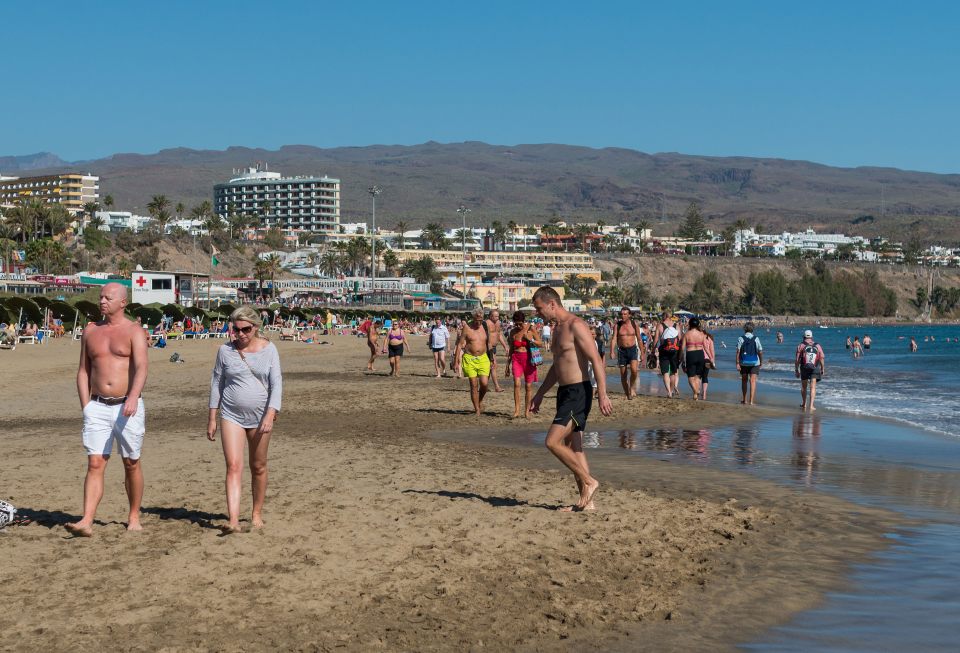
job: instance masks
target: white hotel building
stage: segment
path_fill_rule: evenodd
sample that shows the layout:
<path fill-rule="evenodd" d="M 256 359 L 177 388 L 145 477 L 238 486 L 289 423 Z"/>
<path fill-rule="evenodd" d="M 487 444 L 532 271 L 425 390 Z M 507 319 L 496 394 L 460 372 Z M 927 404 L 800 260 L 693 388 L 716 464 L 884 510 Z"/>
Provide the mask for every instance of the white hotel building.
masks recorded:
<path fill-rule="evenodd" d="M 283 177 L 279 172 L 271 172 L 258 166 L 241 171 L 235 171 L 238 175 L 229 181 L 214 187 L 214 212 L 225 219 L 232 213 L 260 215 L 264 226 L 277 226 L 281 228 L 336 233 L 340 219 L 340 180 L 325 176 L 321 177 L 307 176 Z"/>

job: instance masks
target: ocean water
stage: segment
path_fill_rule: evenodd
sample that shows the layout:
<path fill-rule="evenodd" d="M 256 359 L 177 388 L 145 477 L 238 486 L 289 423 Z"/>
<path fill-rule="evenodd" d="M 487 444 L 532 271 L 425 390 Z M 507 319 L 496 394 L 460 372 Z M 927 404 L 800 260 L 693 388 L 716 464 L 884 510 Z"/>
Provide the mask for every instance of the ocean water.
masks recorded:
<path fill-rule="evenodd" d="M 811 328 L 815 339 L 825 351 L 828 373 L 818 385 L 817 407 L 851 414 L 891 419 L 923 429 L 953 436 L 960 435 L 960 325 L 914 326 L 876 326 L 819 328 L 815 325 L 783 328 L 784 344 L 776 343 L 776 329 L 761 329 L 757 332 L 764 350 L 765 362 L 760 375 L 758 392 L 759 402 L 799 406 L 799 382 L 794 375 L 793 358 L 804 329 Z M 711 373 L 711 391 L 715 387 L 722 393 L 717 400 L 739 400 L 739 380 L 735 368 L 735 349 L 740 330 L 717 330 L 716 337 L 719 370 Z M 868 333 L 874 342 L 861 358 L 854 359 L 844 344 L 847 337 L 862 337 Z M 909 339 L 913 335 L 920 349 L 915 353 L 909 352 Z"/>

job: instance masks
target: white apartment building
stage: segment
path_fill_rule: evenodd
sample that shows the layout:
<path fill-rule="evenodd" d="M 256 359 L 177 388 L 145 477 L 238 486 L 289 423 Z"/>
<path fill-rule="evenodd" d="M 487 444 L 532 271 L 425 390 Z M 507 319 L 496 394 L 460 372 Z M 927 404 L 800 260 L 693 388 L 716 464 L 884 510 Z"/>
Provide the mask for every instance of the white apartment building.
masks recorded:
<path fill-rule="evenodd" d="M 74 215 L 80 215 L 86 203 L 99 201 L 99 177 L 94 175 L 74 173 L 28 177 L 0 177 L 0 206 L 9 207 L 18 203 L 36 200 L 50 204 L 60 204 Z"/>
<path fill-rule="evenodd" d="M 125 231 L 131 231 L 136 233 L 145 229 L 153 220 L 152 217 L 136 215 L 131 212 L 125 211 L 99 211 L 94 215 L 103 222 L 98 228 L 102 231 L 114 232 Z"/>
<path fill-rule="evenodd" d="M 271 172 L 259 164 L 255 167 L 235 172 L 236 176 L 227 182 L 214 186 L 214 213 L 226 219 L 232 212 L 259 215 L 264 226 L 306 230 L 316 232 L 336 233 L 340 220 L 340 180 L 328 177 L 304 176 L 284 177 L 278 172 Z"/>
<path fill-rule="evenodd" d="M 788 250 L 799 250 L 803 252 L 812 252 L 818 255 L 831 254 L 841 245 L 865 246 L 869 243 L 865 238 L 858 236 L 849 236 L 842 234 L 819 234 L 809 228 L 803 232 L 784 232 L 780 234 L 759 234 L 751 228 L 735 231 L 734 238 L 734 253 L 739 256 L 750 250 L 774 256 L 785 256 Z"/>

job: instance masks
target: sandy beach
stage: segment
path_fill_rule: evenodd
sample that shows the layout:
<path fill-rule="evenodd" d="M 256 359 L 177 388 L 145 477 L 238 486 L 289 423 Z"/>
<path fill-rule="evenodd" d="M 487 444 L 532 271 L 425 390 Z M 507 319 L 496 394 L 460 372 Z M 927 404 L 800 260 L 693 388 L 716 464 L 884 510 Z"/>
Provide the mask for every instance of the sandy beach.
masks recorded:
<path fill-rule="evenodd" d="M 433 379 L 431 358 L 422 338 L 412 337 L 400 379 L 387 378 L 385 357 L 377 360 L 378 373 L 365 373 L 364 343 L 352 337 L 328 337 L 333 346 L 278 342 L 285 380 L 284 407 L 271 443 L 269 488 L 263 531 L 223 537 L 218 526 L 226 522 L 221 445 L 207 442 L 204 431 L 210 369 L 219 341 L 188 341 L 150 352 L 150 372 L 144 396 L 148 419 L 143 461 L 146 484 L 142 533 L 127 534 L 121 462 L 112 459 L 94 538 L 74 539 L 61 526 L 79 516 L 85 460 L 79 437 L 81 420 L 74 379 L 80 345 L 65 339 L 0 354 L 0 366 L 8 380 L 3 412 L 4 460 L 0 494 L 33 522 L 0 531 L 4 562 L 3 594 L 10 609 L 0 610 L 0 649 L 153 650 L 638 650 L 726 650 L 820 601 L 823 592 L 842 585 L 849 564 L 886 545 L 882 535 L 896 526 L 898 516 L 818 494 L 790 489 L 746 475 L 632 459 L 630 475 L 605 484 L 603 472 L 613 461 L 591 458 L 602 484 L 596 513 L 563 514 L 555 509 L 575 500 L 572 478 L 546 450 L 513 446 L 513 433 L 546 428 L 554 405 L 552 392 L 540 417 L 512 421 L 513 393 L 490 394 L 483 419 L 471 415 L 466 380 Z M 628 403 L 615 387 L 613 417 L 591 414 L 591 425 L 608 429 L 617 424 L 717 424 L 749 419 L 762 409 L 646 397 Z M 176 350 L 186 363 L 167 361 Z"/>

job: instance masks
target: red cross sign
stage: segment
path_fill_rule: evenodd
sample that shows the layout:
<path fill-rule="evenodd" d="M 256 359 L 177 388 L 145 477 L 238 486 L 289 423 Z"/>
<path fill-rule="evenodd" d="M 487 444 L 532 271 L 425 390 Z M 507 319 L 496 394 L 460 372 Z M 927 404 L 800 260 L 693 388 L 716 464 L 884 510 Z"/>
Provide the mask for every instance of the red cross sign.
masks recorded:
<path fill-rule="evenodd" d="M 142 289 L 146 282 L 146 278 L 141 275 L 136 280 L 137 286 L 138 284 Z"/>

